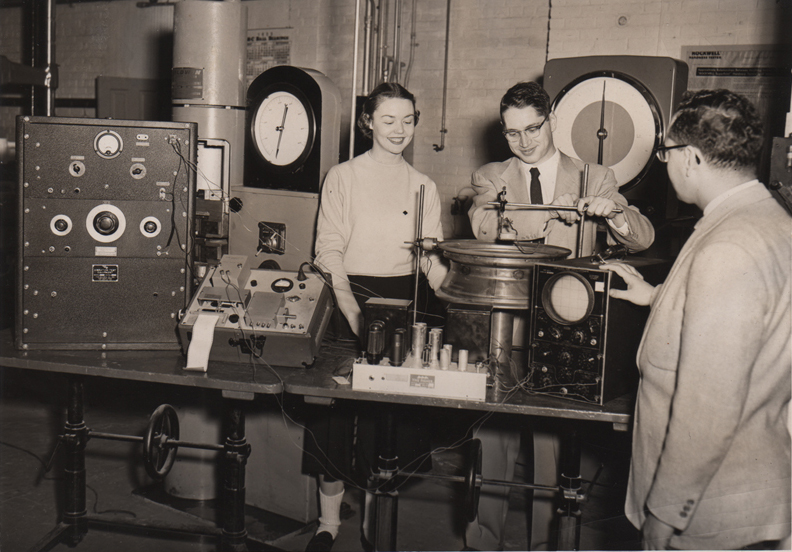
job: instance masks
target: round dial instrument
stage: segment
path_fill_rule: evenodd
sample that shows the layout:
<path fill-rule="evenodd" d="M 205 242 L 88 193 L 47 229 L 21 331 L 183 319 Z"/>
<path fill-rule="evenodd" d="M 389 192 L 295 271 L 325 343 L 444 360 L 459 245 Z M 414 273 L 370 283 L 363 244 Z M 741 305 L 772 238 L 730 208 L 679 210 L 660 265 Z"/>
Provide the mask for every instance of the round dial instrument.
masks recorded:
<path fill-rule="evenodd" d="M 612 71 L 599 71 L 580 76 L 560 91 L 553 103 L 553 109 L 558 121 L 554 136 L 555 145 L 566 154 L 590 163 L 598 163 L 612 168 L 622 191 L 627 190 L 642 180 L 654 160 L 655 151 L 662 143 L 664 129 L 659 108 L 653 96 L 641 83 L 625 74 Z"/>
<path fill-rule="evenodd" d="M 117 132 L 110 130 L 103 130 L 94 138 L 94 148 L 96 153 L 101 157 L 105 159 L 111 159 L 117 157 L 123 149 L 123 141 L 121 137 Z"/>
<path fill-rule="evenodd" d="M 251 132 L 257 151 L 269 163 L 278 167 L 286 167 L 303 162 L 308 156 L 312 148 L 315 132 L 314 117 L 310 106 L 291 91 L 277 90 L 266 96 L 256 109 L 252 119 Z"/>

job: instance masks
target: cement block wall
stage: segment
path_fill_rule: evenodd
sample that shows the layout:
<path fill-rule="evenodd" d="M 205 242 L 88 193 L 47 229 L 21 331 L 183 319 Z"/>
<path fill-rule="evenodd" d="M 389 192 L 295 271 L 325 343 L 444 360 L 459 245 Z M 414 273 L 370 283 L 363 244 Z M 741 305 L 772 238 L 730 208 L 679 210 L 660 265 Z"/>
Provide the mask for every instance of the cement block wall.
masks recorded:
<path fill-rule="evenodd" d="M 403 2 L 401 61 L 407 61 L 412 17 L 416 17 L 416 40 L 415 57 L 407 86 L 417 97 L 421 116 L 412 151 L 413 165 L 436 181 L 444 203 L 444 227 L 447 238 L 463 230 L 460 218 L 451 216 L 451 201 L 469 184 L 471 172 L 481 165 L 509 154 L 498 128 L 498 103 L 503 93 L 515 82 L 541 78 L 546 60 L 563 57 L 630 54 L 680 58 L 684 46 L 772 44 L 791 42 L 792 1 L 786 0 L 452 0 L 450 4 L 450 30 L 445 135 L 441 134 L 447 0 L 417 0 L 414 15 L 411 1 Z M 173 6 L 138 7 L 136 1 L 120 0 L 56 5 L 56 57 L 60 70 L 59 98 L 94 98 L 95 79 L 98 75 L 150 78 L 168 76 L 166 44 L 172 32 Z M 321 70 L 337 84 L 344 99 L 342 129 L 342 157 L 346 157 L 352 89 L 352 67 L 355 0 L 248 0 L 248 29 L 291 27 L 291 64 Z M 0 9 L 0 53 L 17 62 L 22 61 L 22 8 L 4 7 Z M 0 107 L 0 137 L 13 139 L 16 108 Z M 58 109 L 56 116 L 94 116 L 92 109 Z M 434 149 L 444 137 L 444 147 L 441 152 Z"/>

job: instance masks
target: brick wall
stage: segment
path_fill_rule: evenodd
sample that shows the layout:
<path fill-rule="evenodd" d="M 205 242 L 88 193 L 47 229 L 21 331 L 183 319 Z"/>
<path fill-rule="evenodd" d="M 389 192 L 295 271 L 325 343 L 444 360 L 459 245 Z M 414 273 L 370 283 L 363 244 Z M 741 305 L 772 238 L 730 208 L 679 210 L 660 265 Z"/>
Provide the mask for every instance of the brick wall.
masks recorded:
<path fill-rule="evenodd" d="M 545 60 L 562 57 L 623 54 L 680 57 L 682 46 L 788 43 L 792 0 L 551 0 L 451 0 L 451 24 L 446 105 L 445 135 L 441 135 L 442 121 L 446 0 L 417 0 L 416 50 L 408 87 L 417 96 L 421 117 L 412 151 L 413 164 L 437 183 L 445 205 L 444 214 L 447 237 L 464 230 L 464 217 L 451 217 L 451 200 L 469 185 L 470 173 L 482 164 L 509 154 L 498 130 L 498 102 L 505 90 L 517 81 L 542 77 Z M 58 97 L 93 98 L 95 76 L 157 77 L 162 70 L 157 46 L 168 37 L 172 24 L 172 7 L 137 8 L 134 0 L 57 5 L 57 59 L 62 77 Z M 249 28 L 292 26 L 291 64 L 321 70 L 338 85 L 344 100 L 342 137 L 348 136 L 351 95 L 352 53 L 355 5 L 353 0 L 248 0 Z M 21 9 L 0 7 L 0 54 L 20 62 Z M 404 0 L 401 61 L 408 61 L 412 1 Z M 14 109 L 0 107 L 0 137 L 12 138 Z M 69 116 L 92 115 L 71 110 L 55 114 Z M 437 152 L 434 147 L 444 139 L 444 148 Z"/>

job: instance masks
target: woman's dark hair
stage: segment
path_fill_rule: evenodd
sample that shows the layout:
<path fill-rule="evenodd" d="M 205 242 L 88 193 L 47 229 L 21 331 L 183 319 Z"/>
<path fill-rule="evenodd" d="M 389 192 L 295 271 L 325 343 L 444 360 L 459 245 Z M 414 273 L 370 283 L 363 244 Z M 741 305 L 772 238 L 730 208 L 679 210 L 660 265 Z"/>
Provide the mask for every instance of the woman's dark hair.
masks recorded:
<path fill-rule="evenodd" d="M 745 97 L 725 89 L 703 90 L 685 93 L 675 113 L 668 135 L 675 143 L 695 146 L 701 151 L 707 161 L 717 167 L 727 169 L 745 169 L 756 171 L 758 166 L 763 145 L 763 126 L 755 106 Z"/>
<path fill-rule="evenodd" d="M 414 125 L 418 124 L 420 112 L 416 108 L 415 96 L 401 85 L 397 83 L 386 82 L 379 85 L 369 94 L 364 103 L 360 114 L 357 121 L 357 126 L 367 138 L 372 138 L 371 125 L 373 115 L 379 105 L 387 99 L 405 99 L 412 102 L 414 111 Z"/>
<path fill-rule="evenodd" d="M 503 96 L 500 103 L 500 111 L 501 119 L 504 112 L 509 108 L 519 108 L 533 107 L 539 116 L 544 117 L 550 113 L 551 107 L 551 102 L 548 94 L 537 82 L 520 82 L 511 87 Z"/>

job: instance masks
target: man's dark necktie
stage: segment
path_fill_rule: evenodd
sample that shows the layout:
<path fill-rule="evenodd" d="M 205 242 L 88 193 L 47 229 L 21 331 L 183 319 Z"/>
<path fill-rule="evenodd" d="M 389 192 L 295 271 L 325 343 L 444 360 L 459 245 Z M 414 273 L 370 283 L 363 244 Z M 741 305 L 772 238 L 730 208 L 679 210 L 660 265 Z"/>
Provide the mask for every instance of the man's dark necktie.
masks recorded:
<path fill-rule="evenodd" d="M 544 204 L 543 200 L 541 186 L 539 178 L 540 171 L 535 167 L 530 169 L 531 178 L 530 185 L 530 197 L 531 203 L 536 204 Z"/>

